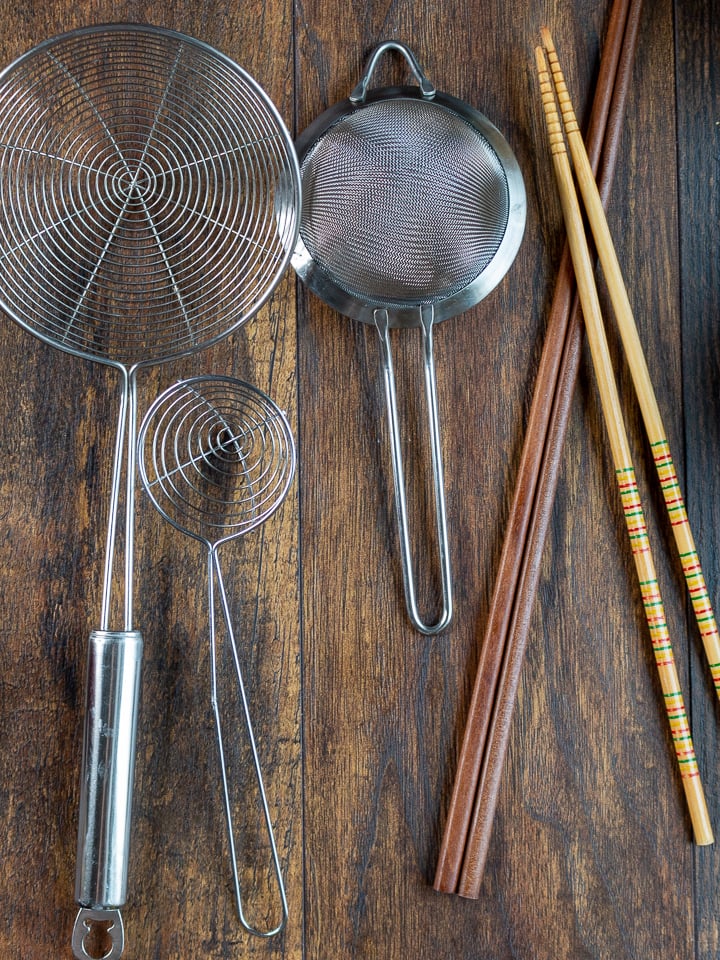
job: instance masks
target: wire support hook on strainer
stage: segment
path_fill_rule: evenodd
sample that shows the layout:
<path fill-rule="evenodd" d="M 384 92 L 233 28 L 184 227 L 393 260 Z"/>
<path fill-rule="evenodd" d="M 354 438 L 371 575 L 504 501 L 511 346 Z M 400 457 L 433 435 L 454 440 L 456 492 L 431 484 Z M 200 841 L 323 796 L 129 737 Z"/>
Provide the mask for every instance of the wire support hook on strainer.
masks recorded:
<path fill-rule="evenodd" d="M 296 460 L 294 440 L 286 416 L 264 392 L 232 377 L 204 376 L 178 382 L 162 393 L 145 413 L 138 440 L 138 458 L 143 486 L 159 513 L 177 529 L 202 543 L 207 549 L 209 635 L 210 651 L 210 694 L 215 723 L 223 798 L 235 895 L 240 923 L 247 932 L 267 939 L 282 931 L 289 916 L 286 895 L 248 702 L 219 553 L 219 547 L 259 526 L 282 504 L 293 478 Z M 218 600 L 222 615 L 254 768 L 262 814 L 269 843 L 273 874 L 280 904 L 280 918 L 275 926 L 262 930 L 248 919 L 240 882 L 232 802 L 221 711 L 222 676 L 220 670 L 216 618 Z"/>
<path fill-rule="evenodd" d="M 411 622 L 423 634 L 437 634 L 448 626 L 452 613 L 452 591 L 432 335 L 432 325 L 471 308 L 494 289 L 509 269 L 521 243 L 525 222 L 526 200 L 522 175 L 509 145 L 488 119 L 467 104 L 436 89 L 425 77 L 412 51 L 402 43 L 387 41 L 377 47 L 351 97 L 326 111 L 303 132 L 296 144 L 300 163 L 302 190 L 300 232 L 292 262 L 299 276 L 321 299 L 344 315 L 375 326 L 379 334 L 394 477 L 395 498 L 406 605 Z M 434 624 L 425 623 L 418 610 L 409 529 L 389 330 L 420 326 L 422 334 L 443 609 Z M 391 50 L 402 54 L 419 86 L 368 89 L 380 55 Z"/>

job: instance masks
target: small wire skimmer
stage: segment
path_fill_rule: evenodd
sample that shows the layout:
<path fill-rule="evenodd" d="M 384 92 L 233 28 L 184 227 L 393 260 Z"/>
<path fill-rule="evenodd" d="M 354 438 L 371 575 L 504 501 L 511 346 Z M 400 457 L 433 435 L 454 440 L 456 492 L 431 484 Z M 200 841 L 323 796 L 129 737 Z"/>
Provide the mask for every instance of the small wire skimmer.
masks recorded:
<path fill-rule="evenodd" d="M 141 425 L 138 442 L 140 474 L 146 491 L 159 513 L 176 528 L 207 547 L 209 632 L 211 655 L 211 699 L 215 720 L 228 839 L 238 915 L 243 928 L 255 935 L 268 938 L 282 931 L 288 914 L 284 885 L 270 816 L 221 566 L 219 550 L 224 544 L 255 529 L 272 515 L 285 499 L 295 471 L 295 444 L 285 414 L 261 390 L 231 377 L 208 376 L 182 381 L 165 390 L 151 405 Z M 218 650 L 216 624 L 216 589 L 229 643 L 255 771 L 281 907 L 281 920 L 269 930 L 260 930 L 247 919 L 239 877 L 228 772 L 226 764 L 219 696 Z"/>
<path fill-rule="evenodd" d="M 526 201 L 522 175 L 507 142 L 487 118 L 462 101 L 434 89 L 407 45 L 387 41 L 376 48 L 351 98 L 327 110 L 303 132 L 296 144 L 300 160 L 303 198 L 300 233 L 292 263 L 301 278 L 320 298 L 346 316 L 375 325 L 380 337 L 406 604 L 411 621 L 424 634 L 436 634 L 447 627 L 452 617 L 452 590 L 431 325 L 468 309 L 495 288 L 512 264 L 524 233 Z M 395 327 L 419 327 L 422 331 L 426 398 L 428 411 L 443 610 L 435 623 L 427 624 L 418 611 L 408 524 L 404 474 L 389 330 Z M 379 57 L 390 49 L 402 53 L 420 86 L 368 89 Z"/>
<path fill-rule="evenodd" d="M 91 633 L 88 652 L 76 891 L 80 908 L 73 933 L 73 951 L 79 960 L 89 957 L 86 942 L 92 925 L 108 921 L 112 946 L 104 960 L 117 960 L 124 948 L 124 933 L 119 907 L 125 904 L 142 639 L 133 623 L 133 558 L 138 369 L 208 347 L 241 326 L 267 301 L 287 266 L 297 233 L 300 189 L 295 149 L 280 115 L 258 83 L 230 59 L 198 40 L 160 28 L 120 24 L 82 29 L 43 42 L 0 72 L 0 308 L 33 334 L 59 350 L 115 368 L 122 379 L 107 532 L 100 627 Z M 115 552 L 123 473 L 125 477 L 124 567 L 122 629 L 111 629 Z"/>

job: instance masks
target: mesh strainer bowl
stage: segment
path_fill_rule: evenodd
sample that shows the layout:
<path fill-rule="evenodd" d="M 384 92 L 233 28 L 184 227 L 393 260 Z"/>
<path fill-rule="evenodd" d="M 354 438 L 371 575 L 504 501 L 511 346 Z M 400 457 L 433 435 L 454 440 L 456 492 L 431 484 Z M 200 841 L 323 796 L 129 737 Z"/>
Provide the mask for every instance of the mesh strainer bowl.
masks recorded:
<path fill-rule="evenodd" d="M 449 624 L 453 610 L 431 330 L 433 323 L 453 316 L 476 304 L 500 282 L 515 258 L 524 230 L 526 202 L 523 181 L 517 162 L 505 139 L 487 118 L 462 101 L 435 90 L 423 74 L 412 52 L 403 44 L 388 41 L 375 49 L 361 81 L 348 99 L 322 114 L 297 140 L 303 194 L 300 233 L 292 263 L 301 278 L 321 299 L 348 317 L 376 325 L 380 336 L 391 442 L 405 597 L 410 618 L 416 628 L 426 634 L 438 633 Z M 389 333 L 392 327 L 422 327 L 443 609 L 435 624 L 426 624 L 418 610 L 408 527 L 404 477 Z M 367 90 L 378 59 L 386 50 L 396 50 L 405 57 L 420 86 Z"/>
<path fill-rule="evenodd" d="M 296 234 L 300 184 L 295 153 L 281 117 L 261 86 L 232 60 L 198 40 L 163 29 L 130 24 L 86 28 L 44 41 L 0 73 L 0 307 L 34 334 L 64 350 L 100 362 L 128 366 L 166 360 L 214 343 L 255 314 L 270 296 L 289 261 Z"/>

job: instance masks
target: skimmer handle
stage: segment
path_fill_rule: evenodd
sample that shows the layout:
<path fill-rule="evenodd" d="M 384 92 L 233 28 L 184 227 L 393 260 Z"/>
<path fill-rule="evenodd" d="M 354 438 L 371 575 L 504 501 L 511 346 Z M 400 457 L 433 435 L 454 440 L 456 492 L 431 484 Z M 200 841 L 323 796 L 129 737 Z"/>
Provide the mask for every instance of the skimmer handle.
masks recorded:
<path fill-rule="evenodd" d="M 125 903 L 127 888 L 131 811 L 143 641 L 139 631 L 118 631 L 96 630 L 90 634 L 86 672 L 86 690 L 75 897 L 82 908 L 77 916 L 73 938 L 73 951 L 78 960 L 91 956 L 85 951 L 84 942 L 93 921 L 110 920 L 113 949 L 106 956 L 115 960 L 122 952 L 122 926 L 117 909 Z"/>
<path fill-rule="evenodd" d="M 422 306 L 420 311 L 423 346 L 426 396 L 430 437 L 437 535 L 442 596 L 442 611 L 438 620 L 433 624 L 424 623 L 417 606 L 416 587 L 409 531 L 404 472 L 392 355 L 389 334 L 389 321 L 387 309 L 376 309 L 374 313 L 375 324 L 379 334 L 394 478 L 394 489 L 406 605 L 409 618 L 418 631 L 427 635 L 434 635 L 446 629 L 451 621 L 453 608 L 450 557 L 448 538 L 435 371 L 433 355 L 432 328 L 434 314 L 432 306 Z"/>
<path fill-rule="evenodd" d="M 387 50 L 394 50 L 400 52 L 406 60 L 419 85 L 423 98 L 431 99 L 435 96 L 436 88 L 426 77 L 416 57 L 407 45 L 396 41 L 386 41 L 378 45 L 371 56 L 360 80 L 350 95 L 349 100 L 354 104 L 361 104 L 365 102 L 370 82 L 379 59 Z"/>
<path fill-rule="evenodd" d="M 271 938 L 283 931 L 288 918 L 288 906 L 280 862 L 262 774 L 258 749 L 253 730 L 248 700 L 241 668 L 239 653 L 234 633 L 231 614 L 218 553 L 218 544 L 209 545 L 208 562 L 208 600 L 210 623 L 211 667 L 211 703 L 215 720 L 218 751 L 229 848 L 238 917 L 242 926 L 248 933 L 261 938 Z M 231 650 L 238 698 L 241 702 L 248 740 L 251 750 L 254 770 L 261 808 L 271 855 L 271 871 L 279 900 L 280 914 L 276 924 L 261 928 L 255 925 L 248 917 L 240 882 L 231 792 L 231 782 L 224 749 L 223 724 L 219 696 L 218 648 L 215 609 L 215 590 L 216 586 L 223 615 L 226 634 Z"/>

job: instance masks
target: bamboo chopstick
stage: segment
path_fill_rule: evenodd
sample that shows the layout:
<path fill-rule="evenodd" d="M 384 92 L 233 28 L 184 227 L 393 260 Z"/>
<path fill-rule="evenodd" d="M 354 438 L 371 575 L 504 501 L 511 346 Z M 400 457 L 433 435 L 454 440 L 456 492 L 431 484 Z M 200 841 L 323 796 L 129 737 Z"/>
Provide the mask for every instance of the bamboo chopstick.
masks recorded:
<path fill-rule="evenodd" d="M 464 896 L 478 896 L 510 727 L 510 720 L 536 592 L 542 555 L 555 492 L 573 392 L 577 376 L 583 334 L 569 251 L 566 245 L 559 270 L 527 425 L 521 460 L 486 627 L 434 881 L 435 890 L 457 894 L 468 835 L 476 836 L 474 870 L 465 870 Z M 587 134 L 587 147 L 593 168 L 601 167 L 600 180 L 605 196 L 612 181 L 626 97 L 629 89 L 642 0 L 613 0 Z"/>
<path fill-rule="evenodd" d="M 544 52 L 539 46 L 536 58 L 553 162 L 590 348 L 622 502 L 666 710 L 697 845 L 712 844 L 713 837 L 686 713 L 673 656 L 661 598 L 612 367 L 581 213 Z"/>
<path fill-rule="evenodd" d="M 547 54 L 575 171 L 608 289 L 655 463 L 695 616 L 702 639 L 716 693 L 720 699 L 720 636 L 702 571 L 665 430 L 621 270 L 584 143 L 580 134 L 571 101 L 550 32 L 546 27 L 542 29 L 542 38 Z"/>

